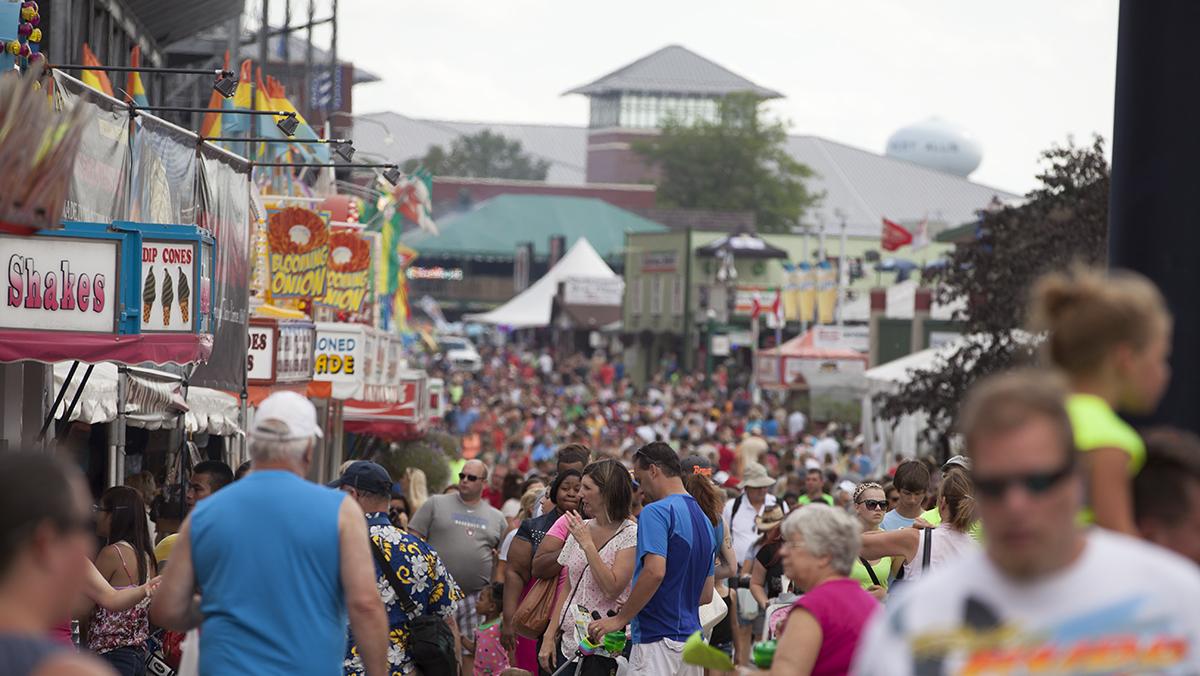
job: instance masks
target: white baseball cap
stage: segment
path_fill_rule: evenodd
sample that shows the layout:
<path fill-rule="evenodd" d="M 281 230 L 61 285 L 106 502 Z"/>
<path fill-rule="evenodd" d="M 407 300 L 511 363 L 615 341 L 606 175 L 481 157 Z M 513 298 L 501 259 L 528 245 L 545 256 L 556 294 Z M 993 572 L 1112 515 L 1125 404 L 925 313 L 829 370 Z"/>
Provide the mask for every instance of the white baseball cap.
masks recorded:
<path fill-rule="evenodd" d="M 254 427 L 251 434 L 261 434 L 275 438 L 281 438 L 277 433 L 260 430 L 262 423 L 272 420 L 284 423 L 290 431 L 281 439 L 290 440 L 324 436 L 318 421 L 315 408 L 311 402 L 300 394 L 290 391 L 281 391 L 269 395 L 257 408 Z"/>

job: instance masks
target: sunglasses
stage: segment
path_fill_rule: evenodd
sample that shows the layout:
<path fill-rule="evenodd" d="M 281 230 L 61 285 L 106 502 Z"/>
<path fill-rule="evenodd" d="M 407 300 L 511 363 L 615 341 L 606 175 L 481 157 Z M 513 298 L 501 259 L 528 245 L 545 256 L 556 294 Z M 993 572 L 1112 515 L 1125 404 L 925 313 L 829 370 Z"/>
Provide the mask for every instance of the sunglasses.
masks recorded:
<path fill-rule="evenodd" d="M 482 481 L 483 477 L 468 473 L 460 472 L 459 477 L 460 481 L 468 481 L 473 482 Z"/>
<path fill-rule="evenodd" d="M 1040 495 L 1051 489 L 1073 473 L 1075 468 L 1074 463 L 1069 463 L 1060 469 L 1050 472 L 1021 474 L 1002 477 L 973 476 L 974 483 L 981 496 L 993 499 L 1003 498 L 1015 486 L 1019 486 L 1032 495 Z"/>
<path fill-rule="evenodd" d="M 857 504 L 866 506 L 869 510 L 876 511 L 884 511 L 887 507 L 889 503 L 885 500 L 872 500 L 871 499 L 859 501 Z"/>

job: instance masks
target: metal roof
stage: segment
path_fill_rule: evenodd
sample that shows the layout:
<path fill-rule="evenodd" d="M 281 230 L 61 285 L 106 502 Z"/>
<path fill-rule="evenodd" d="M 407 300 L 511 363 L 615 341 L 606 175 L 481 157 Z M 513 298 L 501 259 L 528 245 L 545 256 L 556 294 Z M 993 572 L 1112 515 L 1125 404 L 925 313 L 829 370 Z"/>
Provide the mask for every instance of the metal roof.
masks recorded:
<path fill-rule="evenodd" d="M 665 232 L 666 227 L 595 198 L 514 194 L 498 196 L 479 204 L 471 210 L 439 218 L 439 235 L 420 230 L 407 232 L 401 237 L 402 241 L 424 255 L 437 256 L 512 259 L 519 242 L 533 242 L 535 258 L 545 258 L 548 254 L 550 237 L 557 235 L 565 235 L 567 250 L 580 238 L 585 238 L 605 260 L 623 260 L 626 233 Z"/>
<path fill-rule="evenodd" d="M 721 96 L 736 93 L 749 92 L 765 98 L 782 98 L 782 93 L 761 86 L 679 45 L 669 45 L 613 72 L 589 84 L 572 89 L 566 93 L 594 96 L 624 92 L 635 92 L 686 95 Z"/>
<path fill-rule="evenodd" d="M 240 15 L 243 9 L 244 0 L 190 0 L 186 2 L 177 2 L 165 3 L 161 0 L 124 0 L 124 4 L 134 14 L 153 40 L 161 47 L 168 45 L 188 37 Z"/>
<path fill-rule="evenodd" d="M 423 157 L 431 146 L 438 145 L 447 149 L 456 138 L 488 130 L 521 142 L 525 152 L 551 163 L 546 182 L 561 185 L 582 185 L 586 183 L 587 132 L 583 127 L 544 125 L 467 122 L 416 119 L 394 113 L 356 114 L 353 136 L 356 148 L 394 162 Z"/>
<path fill-rule="evenodd" d="M 814 227 L 824 223 L 828 233 L 836 233 L 844 213 L 848 234 L 858 236 L 879 235 L 883 216 L 898 222 L 936 221 L 959 224 L 976 219 L 976 211 L 987 206 L 995 196 L 1004 202 L 1019 200 L 1020 196 L 949 174 L 816 136 L 789 136 L 786 149 L 798 161 L 812 168 L 818 174 L 808 181 L 809 190 L 826 194 L 820 205 L 806 214 L 805 221 Z M 558 185 L 585 185 L 588 130 L 584 127 L 420 120 L 393 113 L 357 115 L 353 137 L 358 150 L 399 162 L 423 156 L 432 144 L 447 147 L 457 136 L 487 129 L 521 142 L 526 152 L 552 162 L 546 183 Z"/>
<path fill-rule="evenodd" d="M 961 223 L 970 220 L 995 197 L 1005 201 L 1020 199 L 1017 195 L 971 181 L 965 178 L 815 136 L 790 136 L 787 142 L 787 150 L 796 160 L 812 168 L 817 175 L 808 185 L 811 190 L 824 191 L 825 195 L 818 207 L 805 214 L 805 221 L 811 225 L 825 225 L 828 232 L 836 232 L 844 216 L 847 224 L 847 232 L 852 235 L 879 234 L 883 216 L 895 221 L 919 221 L 923 219 L 952 223 Z"/>

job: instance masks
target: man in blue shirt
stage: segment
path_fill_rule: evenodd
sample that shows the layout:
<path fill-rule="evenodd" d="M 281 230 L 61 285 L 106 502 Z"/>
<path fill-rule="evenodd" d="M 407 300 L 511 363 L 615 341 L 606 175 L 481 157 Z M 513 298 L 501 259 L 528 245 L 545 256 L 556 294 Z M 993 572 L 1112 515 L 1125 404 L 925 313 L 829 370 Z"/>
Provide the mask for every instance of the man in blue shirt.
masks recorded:
<path fill-rule="evenodd" d="M 158 626 L 181 632 L 201 625 L 199 675 L 252 674 L 259 676 L 326 676 L 343 671 L 347 614 L 367 676 L 388 675 L 388 620 L 381 600 L 363 512 L 350 496 L 306 481 L 321 432 L 312 403 L 294 392 L 276 392 L 259 405 L 250 438 L 251 474 L 199 503 L 183 525 L 160 588 L 151 605 L 151 620 Z"/>
<path fill-rule="evenodd" d="M 639 516 L 634 587 L 619 614 L 590 623 L 589 633 L 595 639 L 631 624 L 633 646 L 629 666 L 636 674 L 701 674 L 701 669 L 682 665 L 683 641 L 701 628 L 698 609 L 712 599 L 715 552 L 720 543 L 715 537 L 713 526 L 696 501 L 683 487 L 680 457 L 664 442 L 653 442 L 642 447 L 634 454 L 634 473 L 650 503 L 645 506 Z"/>

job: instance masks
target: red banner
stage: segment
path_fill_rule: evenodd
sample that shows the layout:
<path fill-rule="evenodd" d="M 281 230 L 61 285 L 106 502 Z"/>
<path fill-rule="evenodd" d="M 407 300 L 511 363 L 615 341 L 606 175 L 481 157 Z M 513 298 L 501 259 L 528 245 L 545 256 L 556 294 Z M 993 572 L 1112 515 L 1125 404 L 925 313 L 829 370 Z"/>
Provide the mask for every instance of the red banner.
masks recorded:
<path fill-rule="evenodd" d="M 906 229 L 900 225 L 883 217 L 882 244 L 882 248 L 888 251 L 895 251 L 913 242 L 913 235 Z"/>

